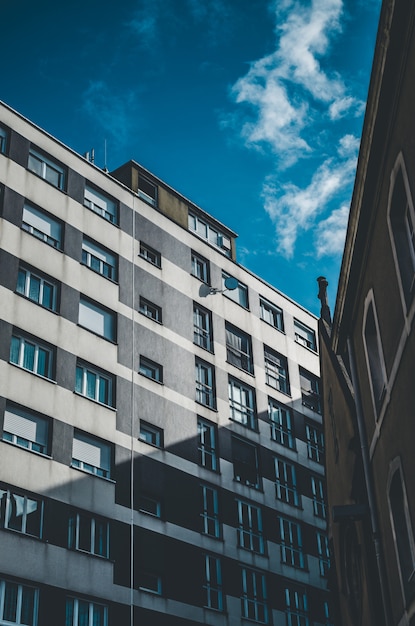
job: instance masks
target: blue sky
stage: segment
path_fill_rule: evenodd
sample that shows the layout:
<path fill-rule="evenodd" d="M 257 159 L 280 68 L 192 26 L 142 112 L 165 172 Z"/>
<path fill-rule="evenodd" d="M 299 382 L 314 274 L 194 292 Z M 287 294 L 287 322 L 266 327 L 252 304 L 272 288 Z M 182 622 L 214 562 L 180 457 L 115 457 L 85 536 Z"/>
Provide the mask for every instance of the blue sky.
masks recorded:
<path fill-rule="evenodd" d="M 107 145 L 107 164 L 110 170 L 133 158 L 238 233 L 238 261 L 314 313 L 319 313 L 316 277 L 323 274 L 329 279 L 329 303 L 333 306 L 360 139 L 381 0 L 120 0 L 116 3 L 88 0 L 58 3 L 47 0 L 2 0 L 2 53 L 0 57 L 1 99 L 81 154 L 94 147 L 97 165 L 104 165 L 104 141 Z"/>

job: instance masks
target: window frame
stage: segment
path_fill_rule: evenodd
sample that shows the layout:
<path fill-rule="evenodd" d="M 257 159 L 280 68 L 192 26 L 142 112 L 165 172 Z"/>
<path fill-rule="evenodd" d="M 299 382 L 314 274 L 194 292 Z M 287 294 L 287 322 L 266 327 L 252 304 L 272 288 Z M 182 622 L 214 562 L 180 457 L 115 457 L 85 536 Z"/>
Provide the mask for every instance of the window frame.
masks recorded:
<path fill-rule="evenodd" d="M 193 302 L 193 343 L 206 351 L 213 353 L 213 337 L 212 314 L 211 312 L 198 304 L 199 303 Z M 196 323 L 201 322 L 203 323 Z"/>
<path fill-rule="evenodd" d="M 99 438 L 92 434 L 75 429 L 73 434 L 71 467 L 78 469 L 86 473 L 100 478 L 111 479 L 113 470 L 113 453 L 112 444 Z M 108 462 L 97 465 L 90 464 L 84 459 L 76 459 L 74 456 L 74 441 L 81 441 L 89 446 L 100 450 L 100 455 L 104 452 Z"/>
<path fill-rule="evenodd" d="M 205 284 L 210 285 L 210 261 L 195 251 L 191 249 L 191 275 L 199 280 Z"/>
<path fill-rule="evenodd" d="M 294 317 L 294 325 L 295 341 L 299 344 L 317 354 L 317 345 L 316 334 L 314 330 L 299 320 Z"/>
<path fill-rule="evenodd" d="M 329 573 L 330 567 L 330 555 L 329 544 L 328 539 L 326 534 L 318 531 L 316 533 L 316 539 L 317 549 L 319 561 L 319 571 L 321 577 L 327 578 Z"/>
<path fill-rule="evenodd" d="M 299 522 L 280 516 L 279 517 L 279 536 L 281 563 L 297 569 L 305 570 L 307 568 L 306 557 L 303 550 L 303 546 L 301 525 Z"/>
<path fill-rule="evenodd" d="M 304 368 L 300 367 L 299 366 L 301 394 L 302 398 L 302 405 L 315 412 L 321 415 L 321 397 L 320 382 L 319 378 Z M 302 381 L 305 380 L 309 383 L 310 389 L 306 389 Z"/>
<path fill-rule="evenodd" d="M 117 313 L 92 300 L 83 294 L 80 294 L 78 313 L 78 325 L 84 329 L 112 343 L 117 343 Z M 94 316 L 91 322 L 91 314 Z M 98 319 L 98 328 L 96 325 Z M 102 325 L 102 331 L 100 327 Z"/>
<path fill-rule="evenodd" d="M 235 367 L 250 374 L 254 374 L 254 369 L 252 343 L 252 339 L 250 335 L 227 322 L 225 322 L 226 361 Z"/>
<path fill-rule="evenodd" d="M 62 191 L 66 191 L 67 175 L 67 171 L 66 167 L 52 157 L 46 155 L 43 151 L 31 146 L 29 152 L 27 167 L 28 170 L 54 187 Z M 47 175 L 49 170 L 53 171 L 54 173 L 58 175 L 58 182 L 55 183 L 48 179 Z M 38 163 L 40 163 L 40 173 L 35 166 L 31 166 L 31 159 L 35 160 Z"/>
<path fill-rule="evenodd" d="M 215 555 L 205 554 L 204 557 L 204 582 L 203 587 L 205 594 L 205 602 L 203 606 L 209 609 L 222 612 L 224 609 L 224 603 L 222 581 L 222 572 L 221 559 Z M 214 575 L 212 575 L 212 571 L 214 571 Z M 216 597 L 216 601 L 212 600 Z"/>
<path fill-rule="evenodd" d="M 118 225 L 119 221 L 119 211 L 118 202 L 108 194 L 86 181 L 84 191 L 83 206 L 85 207 L 106 221 L 114 225 Z"/>
<path fill-rule="evenodd" d="M 50 448 L 50 440 L 51 420 L 47 417 L 21 407 L 7 402 L 4 415 L 2 440 L 22 448 L 43 456 L 49 456 Z M 35 434 L 29 424 L 25 424 L 24 421 L 36 423 Z M 8 423 L 14 419 L 8 415 L 15 416 L 14 421 L 21 421 L 20 426 L 18 423 L 13 425 Z M 14 430 L 5 430 L 11 425 Z"/>
<path fill-rule="evenodd" d="M 138 505 L 138 511 L 156 518 L 161 518 L 161 504 L 160 500 L 151 497 L 144 494 L 140 492 L 137 499 Z M 150 507 L 145 508 L 144 500 L 149 503 L 155 504 L 154 511 L 149 509 Z"/>
<path fill-rule="evenodd" d="M 216 399 L 215 376 L 215 366 L 197 357 L 195 357 L 195 402 L 216 411 Z"/>
<path fill-rule="evenodd" d="M 152 320 L 162 325 L 162 308 L 159 306 L 140 295 L 139 300 L 139 313 Z"/>
<path fill-rule="evenodd" d="M 274 457 L 275 481 L 275 488 L 276 498 L 282 502 L 297 508 L 301 506 L 301 501 L 297 486 L 296 465 L 284 458 L 278 457 Z"/>
<path fill-rule="evenodd" d="M 260 303 L 260 319 L 271 326 L 284 333 L 284 317 L 283 310 L 278 306 L 273 304 L 266 299 L 261 296 L 259 297 Z"/>
<path fill-rule="evenodd" d="M 209 470 L 217 472 L 219 468 L 218 435 L 217 434 L 217 425 L 199 416 L 197 418 L 198 442 L 198 461 L 199 465 Z"/>
<path fill-rule="evenodd" d="M 88 624 L 85 626 L 97 626 L 94 618 L 95 608 L 100 606 L 103 610 L 103 622 L 98 626 L 108 626 L 108 607 L 107 605 L 72 596 L 67 596 L 65 607 L 65 626 L 79 626 L 79 604 L 82 603 L 86 604 L 88 608 Z M 68 612 L 69 602 L 73 602 L 72 615 Z M 72 624 L 69 624 L 68 619 L 71 619 Z"/>
<path fill-rule="evenodd" d="M 236 499 L 237 509 L 237 518 L 238 522 L 237 533 L 237 543 L 240 548 L 259 554 L 265 554 L 265 544 L 263 532 L 262 515 L 262 511 L 261 507 L 253 504 L 244 500 Z"/>
<path fill-rule="evenodd" d="M 243 308 L 249 311 L 249 301 L 248 286 L 243 283 L 237 279 L 233 276 L 222 270 L 222 290 L 227 298 L 231 300 Z M 234 289 L 230 290 L 226 289 L 225 280 L 231 278 L 237 280 L 238 286 Z"/>
<path fill-rule="evenodd" d="M 188 229 L 202 239 L 221 251 L 224 254 L 229 257 L 231 256 L 231 238 L 223 232 L 212 225 L 209 220 L 201 217 L 194 212 L 190 210 L 188 212 Z"/>
<path fill-rule="evenodd" d="M 158 186 L 149 179 L 141 174 L 138 174 L 137 189 L 137 196 L 145 202 L 151 206 L 156 207 L 158 206 Z M 154 195 L 151 195 L 145 191 L 146 190 L 140 187 L 140 182 L 144 182 L 145 184 L 154 189 Z"/>
<path fill-rule="evenodd" d="M 305 589 L 297 590 L 293 588 L 286 587 L 285 592 L 285 610 L 287 619 L 287 623 L 291 626 L 310 626 L 310 623 L 308 613 L 308 598 Z"/>
<path fill-rule="evenodd" d="M 68 549 L 92 555 L 105 559 L 110 559 L 110 525 L 108 520 L 82 511 L 72 511 L 68 518 Z M 82 522 L 82 517 L 89 527 L 89 549 L 81 547 L 82 539 L 81 540 Z M 96 534 L 98 524 L 101 525 L 104 531 L 104 540 L 103 542 L 104 548 L 101 552 L 96 550 Z"/>
<path fill-rule="evenodd" d="M 115 408 L 115 380 L 114 376 L 78 358 L 76 365 L 75 387 L 74 392 L 78 395 L 104 406 L 111 408 Z M 89 375 L 95 376 L 94 395 L 87 395 L 90 388 L 88 379 Z M 80 379 L 79 372 L 83 372 Z M 105 387 L 101 388 L 103 382 Z"/>
<path fill-rule="evenodd" d="M 218 491 L 215 487 L 205 484 L 201 484 L 201 511 L 200 515 L 201 519 L 201 533 L 208 536 L 218 539 L 220 539 L 222 535 L 222 530 L 219 513 L 219 496 Z"/>
<path fill-rule="evenodd" d="M 307 454 L 309 459 L 314 461 L 320 464 L 324 464 L 325 453 L 324 434 L 323 430 L 316 424 L 306 421 L 305 426 L 307 449 Z"/>
<path fill-rule="evenodd" d="M 161 270 L 161 253 L 159 252 L 142 241 L 140 241 L 139 246 L 139 257 L 155 267 Z"/>
<path fill-rule="evenodd" d="M 293 425 L 294 421 L 292 411 L 291 409 L 283 405 L 274 399 L 269 397 L 268 400 L 268 411 L 271 435 L 271 440 L 276 442 L 283 446 L 292 450 L 296 450 L 295 437 Z M 278 415 L 280 419 L 275 419 L 273 418 Z"/>
<path fill-rule="evenodd" d="M 44 505 L 44 500 L 41 498 L 33 497 L 24 491 L 0 484 L 1 503 L 0 510 L 0 528 L 31 537 L 35 537 L 39 539 L 43 539 Z M 38 532 L 30 532 L 30 527 L 28 530 L 28 516 L 38 510 L 38 524 L 37 522 Z M 21 528 L 13 527 L 11 522 L 13 511 L 17 512 L 15 517 L 21 517 Z M 17 504 L 11 504 L 11 498 L 23 500 L 23 506 L 21 510 L 21 514 L 17 515 L 18 509 Z M 29 511 L 32 506 L 30 503 L 35 503 L 38 505 L 35 510 Z"/>
<path fill-rule="evenodd" d="M 25 201 L 23 208 L 21 226 L 22 230 L 42 241 L 56 250 L 63 251 L 63 240 L 64 226 L 62 222 L 58 219 L 42 209 L 36 207 L 30 203 Z M 54 228 L 56 237 L 54 237 L 46 232 L 41 230 L 31 223 L 25 220 L 30 214 L 32 217 L 32 221 L 36 222 L 36 218 L 45 221 L 51 228 L 51 232 Z"/>
<path fill-rule="evenodd" d="M 139 368 L 138 373 L 148 379 L 163 385 L 163 366 L 140 354 L 139 361 Z"/>
<path fill-rule="evenodd" d="M 248 567 L 242 567 L 241 570 L 242 583 L 241 588 L 241 614 L 244 619 L 249 619 L 261 623 L 268 623 L 268 616 L 267 593 L 266 578 L 264 573 Z"/>
<path fill-rule="evenodd" d="M 236 436 L 232 436 L 232 460 L 234 476 L 234 480 L 248 487 L 258 490 L 262 489 L 262 482 L 260 473 L 259 458 L 259 453 L 258 446 L 255 444 Z M 249 446 L 251 452 L 254 456 L 255 465 L 254 466 L 241 458 L 238 458 L 236 452 L 237 446 L 240 446 L 240 450 L 244 448 L 246 452 Z M 252 481 L 249 476 L 252 472 L 252 477 L 255 471 L 255 481 Z"/>
<path fill-rule="evenodd" d="M 286 395 L 291 395 L 288 362 L 287 357 L 281 354 L 265 345 L 264 346 L 264 357 L 265 381 L 267 385 Z"/>
<path fill-rule="evenodd" d="M 327 515 L 327 508 L 325 495 L 324 484 L 322 478 L 314 475 L 310 476 L 312 498 L 313 504 L 313 512 L 315 517 L 322 519 L 326 519 Z"/>
<path fill-rule="evenodd" d="M 2 125 L 0 125 L 0 154 L 7 154 L 8 149 L 9 131 Z"/>
<path fill-rule="evenodd" d="M 39 589 L 35 587 L 2 578 L 0 580 L 0 624 L 14 624 L 15 626 L 19 626 L 25 624 L 25 626 L 37 626 L 38 622 L 38 613 Z M 7 585 L 12 585 L 17 588 L 15 608 L 17 618 L 12 621 L 4 618 L 4 612 L 6 604 L 5 599 Z M 30 624 L 27 624 L 26 617 L 24 622 L 22 622 L 23 593 L 27 593 L 28 589 L 32 593 L 31 608 L 32 619 Z"/>
<path fill-rule="evenodd" d="M 160 575 L 153 572 L 145 571 L 140 569 L 137 573 L 137 586 L 138 590 L 160 596 L 162 595 L 162 579 Z M 155 585 L 153 586 L 149 586 L 145 584 L 140 584 L 140 577 L 142 581 L 145 576 L 148 580 L 153 578 Z"/>
<path fill-rule="evenodd" d="M 24 264 L 19 264 L 16 288 L 16 293 L 47 310 L 56 313 L 58 312 L 59 290 L 59 282 L 38 270 L 31 271 L 33 270 Z M 45 293 L 45 288 L 47 285 L 51 293 L 51 306 L 48 306 Z M 36 279 L 39 283 L 38 292 L 38 300 L 34 296 L 33 289 Z M 21 279 L 21 274 L 24 274 L 23 281 Z"/>
<path fill-rule="evenodd" d="M 162 449 L 164 446 L 164 436 L 163 429 L 141 419 L 140 418 L 139 435 L 138 440 L 154 447 Z"/>
<path fill-rule="evenodd" d="M 235 378 L 228 376 L 228 385 L 229 407 L 230 410 L 229 419 L 246 427 L 251 430 L 256 431 L 258 430 L 255 389 Z M 238 391 L 240 398 L 235 397 L 235 392 Z"/>
<path fill-rule="evenodd" d="M 362 328 L 362 337 L 371 394 L 375 418 L 377 420 L 380 415 L 386 394 L 387 386 L 387 375 L 379 324 L 375 303 L 373 290 L 371 289 L 365 298 Z"/>
<path fill-rule="evenodd" d="M 54 381 L 55 371 L 56 349 L 42 340 L 33 337 L 14 328 L 11 339 L 9 362 L 23 370 L 29 372 L 46 380 Z M 30 345 L 34 348 L 33 355 L 33 368 L 25 367 L 26 355 L 28 359 L 31 355 L 26 353 Z M 38 371 L 41 366 L 39 358 L 41 350 L 46 354 L 45 360 L 44 373 Z M 16 342 L 19 341 L 17 361 L 11 359 L 15 350 Z"/>
<path fill-rule="evenodd" d="M 97 274 L 115 283 L 118 281 L 118 257 L 115 253 L 111 252 L 101 245 L 84 235 L 83 237 L 81 251 L 81 264 Z M 100 253 L 100 257 L 95 255 Z"/>

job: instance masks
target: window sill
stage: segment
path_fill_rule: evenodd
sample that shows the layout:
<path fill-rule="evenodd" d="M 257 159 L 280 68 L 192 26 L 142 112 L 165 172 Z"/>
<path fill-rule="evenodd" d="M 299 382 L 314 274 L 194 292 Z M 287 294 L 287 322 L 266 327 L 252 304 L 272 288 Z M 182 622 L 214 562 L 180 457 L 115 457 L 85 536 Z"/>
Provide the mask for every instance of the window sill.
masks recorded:
<path fill-rule="evenodd" d="M 161 270 L 161 264 L 158 264 L 151 261 L 142 255 L 140 254 L 138 254 L 139 259 L 140 258 L 147 263 L 156 268 Z"/>
<path fill-rule="evenodd" d="M 299 345 L 313 354 L 318 356 L 318 351 L 315 349 L 309 347 L 305 345 L 301 342 L 295 339 L 296 340 L 294 340 L 297 345 Z"/>
<path fill-rule="evenodd" d="M 235 478 L 233 478 L 233 482 L 238 484 L 244 487 L 246 487 L 250 489 L 253 489 L 258 492 L 263 492 L 263 488 L 262 485 L 258 485 L 258 486 L 252 484 L 246 483 L 242 481 Z"/>
<path fill-rule="evenodd" d="M 195 400 L 196 404 L 199 404 L 197 405 L 202 406 L 212 411 L 217 412 L 218 412 L 218 408 L 217 410 L 216 406 L 211 406 L 203 403 L 197 400 Z"/>
<path fill-rule="evenodd" d="M 24 228 L 22 226 L 21 230 L 37 240 L 42 243 L 46 245 L 52 249 L 57 251 L 63 254 L 64 251 L 61 244 L 60 247 L 57 247 L 32 233 Z"/>
<path fill-rule="evenodd" d="M 292 397 L 290 391 L 288 392 L 283 391 L 267 382 L 266 381 L 266 386 L 280 393 L 286 397 L 290 398 Z"/>
<path fill-rule="evenodd" d="M 113 564 L 115 562 L 109 558 L 105 556 L 92 553 L 85 550 L 82 550 L 78 548 L 71 548 L 67 548 L 70 552 L 75 553 L 85 555 L 85 556 L 94 558 L 109 562 Z"/>
<path fill-rule="evenodd" d="M 1 525 L 0 530 L 1 531 L 3 531 L 12 533 L 19 536 L 23 536 L 29 538 L 29 539 L 33 539 L 42 543 L 47 543 L 47 542 L 44 538 L 14 529 L 2 526 Z"/>
<path fill-rule="evenodd" d="M 77 396 L 85 399 L 104 408 L 106 408 L 114 412 L 118 412 L 117 411 L 116 407 L 99 402 L 99 401 L 84 395 L 76 391 L 72 392 Z"/>
<path fill-rule="evenodd" d="M 51 187 L 61 192 L 66 195 L 68 195 L 66 190 L 65 187 L 60 187 L 55 185 L 42 176 L 41 176 L 32 170 L 28 168 L 27 167 L 27 171 L 35 176 L 37 179 L 42 180 Z"/>
<path fill-rule="evenodd" d="M 24 372 L 30 373 L 31 375 L 35 376 L 40 379 L 53 384 L 57 385 L 57 381 L 53 379 L 49 378 L 37 373 L 27 369 L 17 364 L 10 361 L 7 362 L 14 367 L 15 367 Z"/>
<path fill-rule="evenodd" d="M 258 424 L 257 423 L 255 427 L 252 427 L 248 424 L 246 422 L 246 424 L 232 417 L 229 417 L 230 421 L 231 421 L 236 424 L 238 424 L 247 429 L 250 430 L 250 431 L 258 434 L 259 432 Z"/>
<path fill-rule="evenodd" d="M 144 378 L 146 378 L 146 379 L 156 383 L 159 385 L 163 386 L 164 384 L 164 382 L 151 377 L 139 371 L 138 370 L 138 374 Z"/>
<path fill-rule="evenodd" d="M 154 318 L 139 310 L 138 309 L 138 313 L 144 317 L 161 326 L 163 325 L 163 322 Z"/>
<path fill-rule="evenodd" d="M 117 285 L 119 284 L 118 281 L 113 279 L 109 277 L 102 273 L 95 270 L 91 267 L 85 263 L 84 264 L 81 260 L 80 264 L 91 271 L 95 274 L 105 279 L 111 283 Z"/>
<path fill-rule="evenodd" d="M 193 345 L 197 346 L 198 347 L 208 353 L 213 355 L 214 354 L 214 350 L 209 348 L 206 348 L 202 346 L 198 343 L 194 341 L 193 340 Z"/>
<path fill-rule="evenodd" d="M 260 320 L 264 323 L 273 328 L 279 332 L 284 335 L 286 335 L 285 331 L 283 328 L 279 328 L 279 327 L 274 325 L 260 317 Z"/>
<path fill-rule="evenodd" d="M 51 309 L 32 299 L 17 291 L 14 291 L 15 295 L 16 295 L 22 298 L 27 301 L 32 303 L 45 310 L 53 314 L 58 316 L 60 315 L 58 311 L 56 310 Z"/>
<path fill-rule="evenodd" d="M 163 450 L 164 448 L 164 446 L 159 446 L 161 445 L 154 444 L 140 437 L 138 437 L 138 441 L 147 445 L 151 446 L 151 447 L 159 450 Z"/>
<path fill-rule="evenodd" d="M 95 215 L 96 215 L 107 223 L 118 228 L 119 228 L 119 223 L 114 221 L 114 222 L 107 219 L 102 215 L 99 212 L 95 211 L 89 207 L 85 204 L 82 205 L 82 206 Z"/>
<path fill-rule="evenodd" d="M 32 454 L 34 454 L 42 458 L 44 458 L 48 460 L 53 460 L 53 457 L 48 454 L 42 453 L 31 449 L 13 442 L 3 438 L 2 437 L 1 441 L 6 444 L 10 445 L 14 447 L 28 452 Z"/>
<path fill-rule="evenodd" d="M 102 339 L 115 346 L 119 344 L 117 342 L 98 333 L 78 323 L 77 324 L 78 327 L 88 331 L 89 332 L 99 338 Z"/>
<path fill-rule="evenodd" d="M 72 465 L 72 463 L 71 462 L 70 468 L 83 474 L 84 475 L 101 480 L 103 480 L 111 484 L 116 484 L 116 481 L 110 477 L 100 476 L 76 466 Z"/>
<path fill-rule="evenodd" d="M 223 295 L 229 300 L 233 302 L 237 305 L 244 309 L 244 310 L 249 311 L 250 311 L 249 306 L 246 306 L 234 300 L 228 296 L 227 296 L 225 292 Z"/>
<path fill-rule="evenodd" d="M 244 372 L 254 378 L 255 376 L 254 371 L 250 371 L 236 365 L 230 361 L 226 359 L 226 363 L 232 366 L 236 369 L 240 371 Z"/>

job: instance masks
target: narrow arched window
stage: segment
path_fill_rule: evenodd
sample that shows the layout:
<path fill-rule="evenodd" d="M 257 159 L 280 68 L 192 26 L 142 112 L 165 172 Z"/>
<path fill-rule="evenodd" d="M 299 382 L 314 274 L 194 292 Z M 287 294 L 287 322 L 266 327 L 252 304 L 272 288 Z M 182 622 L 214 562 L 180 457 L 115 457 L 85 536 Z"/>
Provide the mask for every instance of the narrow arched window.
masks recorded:
<path fill-rule="evenodd" d="M 404 594 L 407 601 L 415 592 L 415 549 L 413 536 L 402 478 L 401 471 L 397 469 L 392 478 L 389 489 L 389 500 L 394 533 L 394 537 Z"/>
<path fill-rule="evenodd" d="M 372 300 L 367 308 L 364 326 L 364 338 L 369 372 L 372 389 L 374 404 L 378 416 L 383 400 L 386 386 L 386 378 L 382 351 L 378 326 Z"/>

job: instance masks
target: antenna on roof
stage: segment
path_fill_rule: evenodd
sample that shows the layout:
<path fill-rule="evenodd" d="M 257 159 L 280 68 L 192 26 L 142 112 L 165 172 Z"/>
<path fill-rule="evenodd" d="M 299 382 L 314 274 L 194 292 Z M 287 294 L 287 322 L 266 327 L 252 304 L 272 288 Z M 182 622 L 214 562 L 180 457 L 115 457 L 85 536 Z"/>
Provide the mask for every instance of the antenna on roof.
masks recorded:
<path fill-rule="evenodd" d="M 200 286 L 199 291 L 199 297 L 206 297 L 209 295 L 213 295 L 217 293 L 223 293 L 226 291 L 231 291 L 235 290 L 238 286 L 238 280 L 233 277 L 229 276 L 225 278 L 224 283 L 225 289 L 221 289 L 210 286 L 204 283 Z"/>
<path fill-rule="evenodd" d="M 104 164 L 103 171 L 107 173 L 109 171 L 107 165 L 107 141 L 108 140 L 104 139 Z"/>

